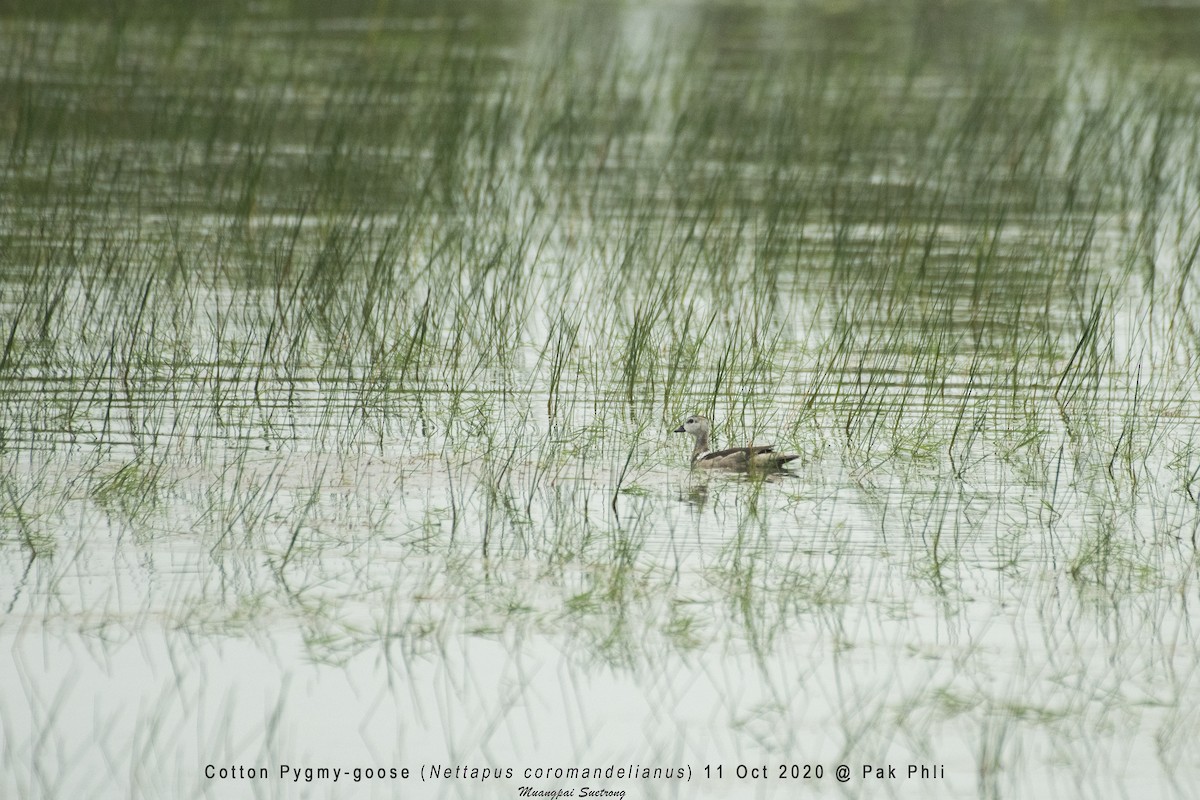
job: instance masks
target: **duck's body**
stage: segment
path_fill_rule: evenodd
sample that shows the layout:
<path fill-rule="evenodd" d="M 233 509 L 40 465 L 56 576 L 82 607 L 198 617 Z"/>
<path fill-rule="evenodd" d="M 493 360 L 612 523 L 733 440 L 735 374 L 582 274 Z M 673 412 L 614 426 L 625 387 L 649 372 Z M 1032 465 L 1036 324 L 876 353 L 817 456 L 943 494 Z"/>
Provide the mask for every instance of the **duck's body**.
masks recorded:
<path fill-rule="evenodd" d="M 683 425 L 676 429 L 674 433 L 687 433 L 693 436 L 695 443 L 691 459 L 692 466 L 696 468 L 711 469 L 745 469 L 768 470 L 779 469 L 786 463 L 800 457 L 796 455 L 775 452 L 773 446 L 759 446 L 737 447 L 716 451 L 709 451 L 709 439 L 711 432 L 711 424 L 707 418 L 699 415 L 688 416 Z"/>

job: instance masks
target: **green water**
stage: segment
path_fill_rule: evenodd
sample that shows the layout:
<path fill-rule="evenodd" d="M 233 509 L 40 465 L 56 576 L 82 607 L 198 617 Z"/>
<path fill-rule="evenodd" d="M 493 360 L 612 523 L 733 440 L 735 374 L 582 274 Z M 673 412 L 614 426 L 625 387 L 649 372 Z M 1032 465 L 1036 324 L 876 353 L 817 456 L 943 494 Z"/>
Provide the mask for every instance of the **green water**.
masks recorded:
<path fill-rule="evenodd" d="M 0 696 L 3 797 L 515 797 L 520 788 L 624 791 L 626 796 L 1193 797 L 1200 770 L 1189 745 L 1200 731 L 1200 643 L 1189 616 L 1196 609 L 1200 476 L 1196 259 L 1200 249 L 1200 11 L 1184 6 L 976 3 L 464 3 L 238 4 L 186 12 L 149 3 L 0 6 L 0 631 L 7 680 Z M 693 412 L 713 418 L 717 444 L 770 443 L 802 457 L 780 475 L 698 474 L 688 468 L 691 440 L 670 432 Z M 499 770 L 500 777 L 431 775 L 431 765 Z"/>

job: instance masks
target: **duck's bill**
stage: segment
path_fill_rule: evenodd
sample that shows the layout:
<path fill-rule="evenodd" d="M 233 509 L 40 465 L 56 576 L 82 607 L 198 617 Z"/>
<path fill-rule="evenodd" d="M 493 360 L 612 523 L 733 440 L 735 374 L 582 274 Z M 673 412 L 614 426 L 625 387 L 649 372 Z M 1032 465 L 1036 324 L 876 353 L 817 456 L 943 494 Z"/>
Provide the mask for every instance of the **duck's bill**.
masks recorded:
<path fill-rule="evenodd" d="M 685 432 L 684 426 L 682 425 L 676 429 L 672 432 L 678 433 Z"/>

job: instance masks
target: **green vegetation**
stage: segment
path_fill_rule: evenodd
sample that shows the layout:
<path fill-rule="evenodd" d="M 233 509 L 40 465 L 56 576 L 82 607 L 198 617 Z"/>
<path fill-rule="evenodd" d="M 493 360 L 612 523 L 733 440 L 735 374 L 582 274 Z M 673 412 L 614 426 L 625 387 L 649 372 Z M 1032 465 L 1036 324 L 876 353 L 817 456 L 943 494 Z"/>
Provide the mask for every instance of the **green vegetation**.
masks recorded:
<path fill-rule="evenodd" d="M 674 678 L 701 661 L 755 687 L 753 705 L 725 686 L 709 724 L 734 753 L 812 751 L 825 760 L 950 759 L 938 742 L 958 736 L 978 794 L 1011 797 L 1099 766 L 1096 793 L 1151 769 L 1164 795 L 1195 782 L 1195 767 L 1179 744 L 1197 735 L 1195 608 L 1200 485 L 1200 297 L 1200 97 L 1195 90 L 1200 14 L 1090 4 L 822 4 L 628 8 L 620 4 L 352 4 L 273 2 L 182 10 L 151 2 L 14 4 L 0 8 L 0 566 L 6 636 L 31 628 L 112 642 L 155 625 L 191 642 L 299 631 L 306 665 L 464 659 L 452 643 L 481 640 L 518 656 L 551 642 L 575 671 L 686 691 Z M 805 456 L 790 476 L 689 475 L 686 444 L 667 433 L 690 411 L 714 418 L 718 443 L 770 440 Z M 0 795 L 72 794 L 35 758 L 0 782 Z M 25 711 L 42 736 L 59 736 L 55 703 Z M 138 722 L 145 755 L 172 760 Z M 1102 764 L 1113 748 L 1154 764 Z M 1140 727 L 1147 745 L 1129 748 L 1119 731 Z M 1020 764 L 1046 749 L 1037 776 Z"/>

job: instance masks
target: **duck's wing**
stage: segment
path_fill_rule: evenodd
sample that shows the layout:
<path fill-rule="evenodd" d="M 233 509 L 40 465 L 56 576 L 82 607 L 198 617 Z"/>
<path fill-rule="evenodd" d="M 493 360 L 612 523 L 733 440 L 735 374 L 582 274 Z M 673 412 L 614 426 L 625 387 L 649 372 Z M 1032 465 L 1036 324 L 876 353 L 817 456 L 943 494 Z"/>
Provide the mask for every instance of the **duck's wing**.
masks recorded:
<path fill-rule="evenodd" d="M 754 468 L 769 469 L 781 468 L 786 463 L 800 458 L 800 455 L 773 452 L 761 453 L 751 458 L 748 465 Z"/>
<path fill-rule="evenodd" d="M 696 461 L 699 466 L 741 469 L 771 469 L 780 468 L 784 464 L 800 457 L 797 455 L 775 452 L 773 445 L 730 448 L 706 454 Z"/>
<path fill-rule="evenodd" d="M 729 459 L 731 461 L 744 460 L 748 460 L 761 454 L 773 452 L 774 446 L 752 446 L 750 447 L 735 447 L 707 453 L 699 458 L 698 461 Z"/>

